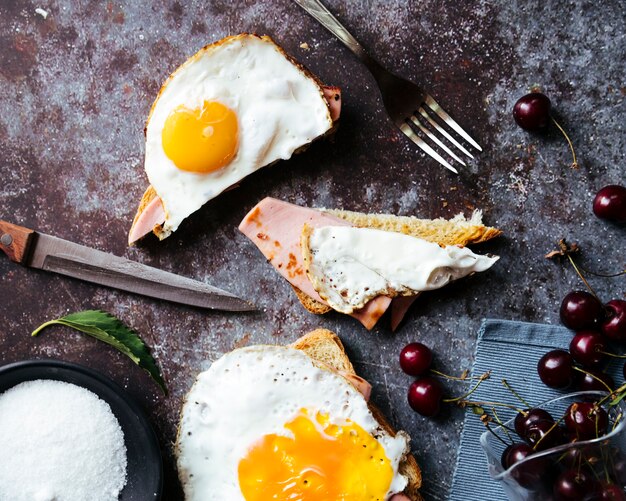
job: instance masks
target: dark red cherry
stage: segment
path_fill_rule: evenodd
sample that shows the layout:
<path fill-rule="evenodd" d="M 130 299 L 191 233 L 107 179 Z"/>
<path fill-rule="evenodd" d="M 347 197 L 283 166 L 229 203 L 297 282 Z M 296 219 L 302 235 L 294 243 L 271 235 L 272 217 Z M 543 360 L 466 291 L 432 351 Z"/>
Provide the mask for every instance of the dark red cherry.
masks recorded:
<path fill-rule="evenodd" d="M 515 467 L 512 472 L 513 478 L 522 486 L 528 489 L 534 490 L 538 487 L 550 466 L 550 461 L 543 457 L 537 458 L 530 458 L 522 464 L 515 466 L 518 463 L 533 455 L 534 451 L 530 445 L 523 443 L 517 443 L 512 445 L 511 449 L 507 457 L 510 468 Z"/>
<path fill-rule="evenodd" d="M 522 439 L 526 440 L 526 434 L 529 427 L 533 424 L 544 421 L 551 424 L 554 424 L 554 420 L 550 413 L 541 408 L 532 408 L 518 413 L 515 418 L 514 425 L 515 430 Z"/>
<path fill-rule="evenodd" d="M 572 384 L 574 377 L 573 360 L 570 354 L 563 350 L 554 350 L 545 354 L 539 361 L 537 366 L 538 374 L 543 383 L 552 388 L 566 388 Z"/>
<path fill-rule="evenodd" d="M 508 469 L 510 465 L 509 458 L 509 454 L 513 448 L 513 444 L 511 444 L 506 447 L 502 453 L 501 458 L 501 464 L 505 471 L 506 470 Z"/>
<path fill-rule="evenodd" d="M 402 370 L 407 374 L 414 376 L 418 376 L 423 374 L 428 371 L 431 365 L 433 356 L 431 349 L 422 343 L 415 342 L 407 345 L 401 351 L 399 360 Z"/>
<path fill-rule="evenodd" d="M 587 367 L 593 367 L 599 365 L 604 361 L 607 356 L 601 353 L 605 351 L 605 344 L 603 338 L 597 333 L 593 331 L 579 331 L 572 339 L 570 343 L 569 351 L 574 360 Z"/>
<path fill-rule="evenodd" d="M 581 440 L 587 440 L 603 436 L 607 431 L 609 422 L 607 412 L 601 407 L 596 406 L 596 404 L 591 402 L 574 402 L 567 409 L 564 418 L 565 425 L 568 430 L 574 433 Z"/>
<path fill-rule="evenodd" d="M 590 499 L 597 489 L 596 484 L 592 476 L 583 470 L 571 469 L 565 471 L 558 476 L 553 486 L 553 493 L 557 501 L 582 501 Z"/>
<path fill-rule="evenodd" d="M 574 291 L 566 295 L 561 303 L 560 312 L 560 319 L 564 326 L 576 331 L 581 331 L 594 328 L 603 318 L 604 312 L 602 305 L 598 299 L 587 291 Z"/>
<path fill-rule="evenodd" d="M 610 301 L 605 305 L 606 319 L 602 322 L 601 327 L 602 333 L 610 339 L 617 342 L 626 343 L 626 300 L 616 299 Z"/>
<path fill-rule="evenodd" d="M 527 430 L 526 437 L 527 442 L 537 451 L 542 451 L 566 443 L 566 437 L 561 427 L 546 421 L 540 421 L 529 426 Z"/>
<path fill-rule="evenodd" d="M 576 376 L 575 383 L 576 389 L 579 391 L 603 391 L 607 392 L 616 388 L 613 378 L 609 375 L 601 371 L 592 369 L 587 369 L 585 373 L 578 372 Z"/>
<path fill-rule="evenodd" d="M 439 411 L 443 395 L 442 387 L 437 380 L 431 377 L 426 376 L 415 381 L 410 385 L 408 393 L 408 400 L 409 404 L 415 411 L 424 416 L 430 417 L 436 415 Z"/>
<path fill-rule="evenodd" d="M 538 131 L 547 127 L 550 122 L 550 118 L 551 104 L 550 100 L 545 94 L 537 92 L 532 92 L 520 98 L 515 104 L 513 110 L 513 116 L 517 124 L 523 129 L 531 131 Z"/>
<path fill-rule="evenodd" d="M 600 487 L 593 501 L 626 501 L 626 495 L 623 488 L 616 484 L 603 482 Z"/>
<path fill-rule="evenodd" d="M 621 223 L 626 222 L 626 187 L 618 185 L 608 185 L 599 190 L 594 199 L 593 204 L 593 212 L 597 217 L 608 220 Z"/>
<path fill-rule="evenodd" d="M 587 449 L 583 447 L 573 446 L 568 448 L 565 452 L 558 457 L 558 464 L 562 467 L 566 469 L 572 468 L 577 469 L 583 467 L 588 467 L 589 465 Z"/>

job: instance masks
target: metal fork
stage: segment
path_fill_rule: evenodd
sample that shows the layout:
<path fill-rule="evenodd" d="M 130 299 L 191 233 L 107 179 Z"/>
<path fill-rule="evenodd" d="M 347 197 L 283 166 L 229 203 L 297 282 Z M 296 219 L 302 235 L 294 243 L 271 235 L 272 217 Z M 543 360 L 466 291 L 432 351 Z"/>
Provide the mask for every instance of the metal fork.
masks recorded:
<path fill-rule="evenodd" d="M 293 0 L 317 20 L 343 43 L 366 65 L 377 81 L 387 113 L 397 127 L 426 153 L 448 169 L 457 174 L 459 172 L 431 146 L 425 141 L 426 137 L 453 159 L 464 166 L 465 162 L 449 147 L 451 146 L 472 159 L 472 154 L 442 126 L 442 122 L 477 150 L 482 151 L 481 147 L 450 117 L 432 97 L 415 84 L 389 72 L 370 56 L 360 44 L 319 0 Z"/>

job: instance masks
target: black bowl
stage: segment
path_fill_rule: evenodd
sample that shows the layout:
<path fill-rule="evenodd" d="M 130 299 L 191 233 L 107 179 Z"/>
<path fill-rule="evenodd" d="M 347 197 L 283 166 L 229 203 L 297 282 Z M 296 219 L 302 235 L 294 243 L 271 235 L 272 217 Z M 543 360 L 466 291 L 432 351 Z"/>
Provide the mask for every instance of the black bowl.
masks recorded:
<path fill-rule="evenodd" d="M 127 394 L 122 388 L 108 378 L 89 368 L 75 364 L 54 360 L 33 360 L 14 363 L 0 367 L 0 393 L 22 382 L 40 379 L 56 380 L 71 383 L 88 389 L 109 404 L 123 431 L 127 453 L 127 482 L 120 495 L 119 501 L 152 501 L 161 499 L 163 476 L 161 455 L 157 438 L 144 412 Z"/>

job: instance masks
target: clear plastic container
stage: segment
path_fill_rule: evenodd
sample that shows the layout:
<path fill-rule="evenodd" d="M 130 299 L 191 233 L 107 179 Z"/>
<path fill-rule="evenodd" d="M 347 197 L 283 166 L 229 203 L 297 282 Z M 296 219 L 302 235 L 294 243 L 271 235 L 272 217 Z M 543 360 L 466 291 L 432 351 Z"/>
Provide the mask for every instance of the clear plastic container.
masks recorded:
<path fill-rule="evenodd" d="M 490 475 L 495 480 L 501 483 L 510 501 L 540 501 L 551 500 L 554 480 L 561 472 L 571 468 L 584 470 L 597 484 L 608 481 L 626 490 L 626 403 L 623 401 L 609 409 L 606 404 L 602 407 L 609 412 L 609 433 L 596 439 L 566 444 L 533 454 L 506 470 L 502 467 L 501 458 L 506 446 L 489 431 L 483 433 L 480 440 L 487 457 Z M 562 417 L 571 403 L 584 401 L 595 402 L 607 395 L 603 392 L 588 391 L 572 393 L 547 401 L 537 407 L 547 410 L 557 420 Z M 512 441 L 502 427 L 492 426 L 493 432 L 508 444 Z M 508 431 L 509 435 L 516 441 L 522 441 L 514 432 Z M 509 428 L 514 429 L 513 419 L 504 424 Z"/>

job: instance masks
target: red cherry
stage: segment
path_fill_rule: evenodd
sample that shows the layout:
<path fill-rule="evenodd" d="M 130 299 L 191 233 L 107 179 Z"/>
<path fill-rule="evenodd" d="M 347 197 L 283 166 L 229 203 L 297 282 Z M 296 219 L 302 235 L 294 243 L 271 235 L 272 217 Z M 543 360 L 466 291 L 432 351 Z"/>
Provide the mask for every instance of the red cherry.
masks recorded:
<path fill-rule="evenodd" d="M 443 395 L 442 389 L 438 381 L 432 377 L 426 376 L 414 381 L 410 386 L 408 392 L 408 400 L 409 404 L 415 411 L 424 416 L 429 417 L 436 415 L 439 411 Z"/>
<path fill-rule="evenodd" d="M 566 435 L 561 427 L 545 421 L 541 421 L 533 424 L 528 427 L 526 435 L 527 442 L 537 451 L 542 451 L 566 443 Z"/>
<path fill-rule="evenodd" d="M 583 470 L 571 469 L 561 473 L 555 482 L 553 488 L 554 495 L 557 501 L 582 501 L 589 498 L 596 490 L 596 485 L 592 476 L 591 476 Z"/>
<path fill-rule="evenodd" d="M 550 117 L 551 103 L 549 98 L 542 93 L 534 92 L 521 97 L 515 104 L 513 110 L 513 116 L 517 124 L 523 129 L 531 131 L 537 131 L 546 128 L 550 122 Z"/>
<path fill-rule="evenodd" d="M 525 459 L 533 455 L 534 451 L 530 445 L 523 443 L 517 443 L 512 445 L 507 456 L 507 462 L 510 468 L 523 461 L 525 462 L 514 468 L 512 472 L 512 477 L 523 487 L 534 490 L 542 480 L 550 466 L 550 462 L 545 457 Z"/>
<path fill-rule="evenodd" d="M 578 391 L 603 391 L 607 392 L 611 389 L 615 389 L 615 384 L 613 378 L 609 375 L 598 370 L 587 369 L 586 373 L 578 372 L 575 382 L 576 387 Z"/>
<path fill-rule="evenodd" d="M 605 349 L 604 341 L 600 335 L 593 331 L 580 331 L 572 338 L 569 349 L 570 353 L 575 360 L 584 366 L 589 367 L 597 366 L 603 362 L 606 357 L 603 353 Z"/>
<path fill-rule="evenodd" d="M 569 353 L 563 350 L 554 350 L 545 354 L 539 361 L 537 366 L 538 374 L 543 383 L 552 388 L 565 388 L 571 385 L 574 379 L 573 359 Z"/>
<path fill-rule="evenodd" d="M 601 329 L 603 334 L 612 340 L 617 342 L 626 343 L 626 300 L 616 299 L 610 301 L 605 305 L 606 319 L 601 325 Z"/>
<path fill-rule="evenodd" d="M 415 342 L 407 345 L 401 351 L 399 360 L 402 370 L 407 374 L 414 376 L 418 376 L 423 374 L 428 371 L 431 365 L 433 356 L 431 349 L 422 343 Z"/>
<path fill-rule="evenodd" d="M 594 296 L 588 292 L 584 291 L 575 291 L 566 295 L 561 304 L 560 311 L 560 318 L 562 323 L 567 327 L 576 331 L 591 329 L 603 318 L 604 313 L 601 302 Z"/>
<path fill-rule="evenodd" d="M 501 458 L 501 464 L 505 471 L 509 468 L 510 464 L 509 458 L 509 454 L 513 448 L 514 444 L 511 444 L 506 447 L 502 453 Z"/>
<path fill-rule="evenodd" d="M 626 501 L 626 494 L 623 488 L 615 484 L 603 483 L 601 486 L 596 498 L 593 498 L 599 501 Z"/>
<path fill-rule="evenodd" d="M 554 425 L 554 419 L 548 412 L 543 409 L 537 408 L 532 408 L 518 413 L 515 418 L 514 425 L 515 430 L 522 439 L 526 440 L 526 435 L 529 427 L 534 424 L 541 422 L 546 422 Z"/>
<path fill-rule="evenodd" d="M 593 211 L 596 216 L 600 218 L 622 223 L 626 221 L 626 187 L 617 185 L 608 185 L 599 190 L 594 199 L 593 204 Z"/>
<path fill-rule="evenodd" d="M 602 408 L 591 402 L 574 402 L 567 408 L 564 419 L 567 429 L 575 434 L 581 440 L 587 440 L 603 436 L 607 431 L 609 422 L 607 412 Z"/>

